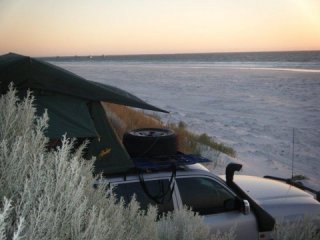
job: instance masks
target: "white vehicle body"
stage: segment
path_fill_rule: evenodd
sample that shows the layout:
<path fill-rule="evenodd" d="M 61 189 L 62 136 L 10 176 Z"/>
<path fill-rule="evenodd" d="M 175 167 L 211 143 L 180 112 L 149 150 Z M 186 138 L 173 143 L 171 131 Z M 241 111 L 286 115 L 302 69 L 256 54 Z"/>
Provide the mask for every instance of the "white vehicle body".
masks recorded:
<path fill-rule="evenodd" d="M 107 182 L 114 186 L 115 193 L 126 200 L 127 194 L 131 196 L 135 194 L 142 207 L 145 204 L 154 204 L 157 199 L 153 199 L 156 189 L 161 187 L 168 196 L 167 199 L 163 198 L 158 205 L 160 212 L 171 211 L 175 209 L 180 209 L 185 205 L 189 206 L 203 216 L 205 223 L 209 226 L 212 231 L 230 231 L 231 228 L 235 228 L 237 239 L 269 239 L 270 232 L 264 233 L 259 232 L 258 222 L 254 212 L 237 206 L 236 202 L 247 204 L 247 201 L 240 197 L 223 180 L 224 176 L 220 177 L 210 172 L 200 164 L 193 164 L 179 169 L 178 168 L 173 179 L 171 171 L 161 171 L 149 173 L 135 174 L 124 176 L 119 176 L 106 178 Z M 260 206 L 277 220 L 289 220 L 293 221 L 306 215 L 315 216 L 320 216 L 320 203 L 314 199 L 314 196 L 293 186 L 274 180 L 257 177 L 236 175 L 234 180 L 241 188 L 245 192 Z M 143 185 L 143 191 L 137 189 Z M 172 186 L 169 191 L 168 186 Z M 155 187 L 151 185 L 156 183 Z M 144 196 L 140 198 L 141 193 Z"/>

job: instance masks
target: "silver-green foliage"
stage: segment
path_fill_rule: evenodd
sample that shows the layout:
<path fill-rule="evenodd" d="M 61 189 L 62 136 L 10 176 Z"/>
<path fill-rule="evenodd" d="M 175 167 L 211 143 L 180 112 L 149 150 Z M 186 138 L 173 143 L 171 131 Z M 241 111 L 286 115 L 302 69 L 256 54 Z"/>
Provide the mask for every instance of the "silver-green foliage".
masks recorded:
<path fill-rule="evenodd" d="M 318 228 L 317 230 L 317 226 L 319 226 L 320 222 L 319 216 L 318 218 L 307 216 L 305 217 L 300 219 L 293 222 L 285 221 L 278 221 L 277 225 L 276 225 L 274 233 L 274 237 L 275 239 L 284 240 L 319 240 L 320 238 L 320 233 Z"/>
<path fill-rule="evenodd" d="M 9 199 L 4 198 L 3 205 L 3 209 L 1 210 L 0 208 L 0 240 L 4 240 L 7 239 L 7 231 L 6 233 L 8 226 L 8 220 L 10 217 L 11 212 L 12 210 L 11 201 L 7 200 Z M 22 232 L 24 228 L 24 219 L 22 218 L 20 218 L 17 225 L 13 228 L 14 230 L 12 238 L 14 240 L 21 240 L 23 239 L 22 234 Z"/>
<path fill-rule="evenodd" d="M 94 179 L 91 174 L 92 162 L 82 159 L 82 151 L 85 146 L 72 152 L 73 142 L 64 137 L 61 147 L 53 151 L 48 151 L 45 146 L 49 140 L 43 135 L 47 127 L 48 117 L 46 113 L 40 118 L 36 117 L 33 105 L 33 98 L 30 94 L 21 102 L 16 96 L 16 91 L 11 87 L 8 93 L 0 98 L 0 239 L 78 239 L 178 239 L 190 239 L 190 235 L 195 239 L 206 239 L 208 231 L 199 217 L 194 217 L 192 211 L 184 210 L 172 214 L 156 223 L 157 214 L 155 208 L 151 207 L 145 212 L 140 210 L 138 203 L 134 200 L 125 207 L 122 201 L 116 205 L 114 195 L 105 196 L 104 186 L 96 191 L 92 186 Z"/>
<path fill-rule="evenodd" d="M 72 142 L 64 137 L 61 147 L 55 151 L 47 151 L 45 147 L 48 140 L 43 133 L 47 126 L 48 118 L 46 114 L 41 118 L 35 117 L 35 109 L 32 104 L 33 98 L 30 94 L 22 101 L 18 101 L 15 90 L 11 89 L 7 94 L 1 97 L 0 104 L 0 195 L 2 211 L 1 214 L 1 234 L 3 239 L 13 239 L 16 233 L 26 239 L 152 239 L 156 238 L 156 226 L 155 221 L 156 213 L 153 208 L 145 214 L 139 210 L 137 203 L 133 200 L 127 208 L 120 203 L 116 205 L 113 195 L 106 198 L 103 190 L 94 190 L 92 184 L 94 180 L 91 175 L 92 161 L 87 161 L 82 158 L 83 147 L 72 153 Z M 8 197 L 11 201 L 3 201 L 4 197 Z"/>
<path fill-rule="evenodd" d="M 186 209 L 179 210 L 173 213 L 169 213 L 165 216 L 159 221 L 159 235 L 160 239 L 167 240 L 178 240 L 182 239 L 189 240 L 194 240 L 207 239 L 209 232 L 207 227 L 203 225 L 201 216 L 197 215 L 185 208 Z"/>
<path fill-rule="evenodd" d="M 203 218 L 197 214 L 191 211 L 186 207 L 171 213 L 169 213 L 159 220 L 158 225 L 158 235 L 161 240 L 181 240 L 179 239 L 188 240 L 199 240 L 203 239 L 218 240 L 233 240 L 236 238 L 235 229 L 234 227 L 227 232 L 222 232 L 218 231 L 214 232 L 210 232 L 208 227 L 203 224 Z"/>

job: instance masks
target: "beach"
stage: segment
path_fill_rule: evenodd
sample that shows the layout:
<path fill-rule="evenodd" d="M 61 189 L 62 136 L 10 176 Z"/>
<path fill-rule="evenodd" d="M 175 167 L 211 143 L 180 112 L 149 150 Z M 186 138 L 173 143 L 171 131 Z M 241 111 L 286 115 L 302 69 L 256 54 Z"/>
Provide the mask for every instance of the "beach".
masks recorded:
<path fill-rule="evenodd" d="M 206 133 L 236 150 L 238 156 L 234 159 L 220 154 L 220 168 L 216 169 L 221 175 L 226 164 L 232 161 L 238 162 L 243 164 L 242 174 L 256 175 L 260 176 L 269 175 L 287 178 L 299 175 L 308 179 L 303 182 L 310 186 L 315 187 L 320 185 L 319 173 L 320 169 L 320 106 L 320 71 L 317 67 L 317 62 L 312 61 L 304 62 L 236 62 L 180 61 L 142 61 L 122 60 L 96 61 L 92 60 L 84 61 L 66 61 L 54 61 L 53 63 L 91 80 L 108 84 L 124 89 L 161 108 L 168 110 L 171 114 L 158 114 L 165 123 L 184 121 L 189 129 L 197 133 Z"/>

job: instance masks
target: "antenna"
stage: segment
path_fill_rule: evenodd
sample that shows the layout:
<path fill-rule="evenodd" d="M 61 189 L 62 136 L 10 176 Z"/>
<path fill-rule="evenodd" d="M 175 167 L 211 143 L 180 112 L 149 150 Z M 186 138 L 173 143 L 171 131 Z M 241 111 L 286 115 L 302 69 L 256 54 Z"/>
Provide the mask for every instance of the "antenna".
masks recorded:
<path fill-rule="evenodd" d="M 292 175 L 291 180 L 293 180 L 294 174 L 294 159 L 295 153 L 294 155 L 295 150 L 294 146 L 295 144 L 295 140 L 294 142 L 295 138 L 295 128 L 293 128 L 292 141 Z"/>

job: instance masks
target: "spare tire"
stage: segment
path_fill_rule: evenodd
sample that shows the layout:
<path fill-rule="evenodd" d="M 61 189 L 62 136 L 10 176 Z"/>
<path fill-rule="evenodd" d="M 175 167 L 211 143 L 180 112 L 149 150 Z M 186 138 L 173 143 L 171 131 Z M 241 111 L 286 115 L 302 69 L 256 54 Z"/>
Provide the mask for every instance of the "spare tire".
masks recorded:
<path fill-rule="evenodd" d="M 148 157 L 165 156 L 172 155 L 176 154 L 177 150 L 177 137 L 174 131 L 169 129 L 157 128 L 141 128 L 126 132 L 123 137 L 123 143 L 131 157 Z"/>

